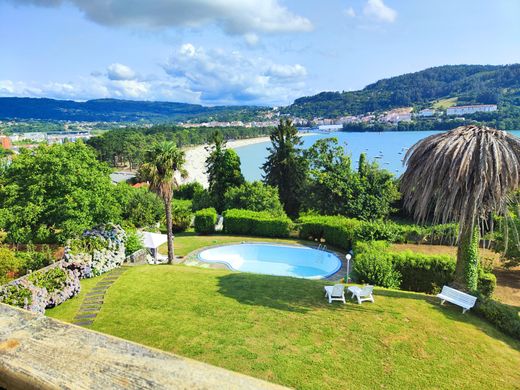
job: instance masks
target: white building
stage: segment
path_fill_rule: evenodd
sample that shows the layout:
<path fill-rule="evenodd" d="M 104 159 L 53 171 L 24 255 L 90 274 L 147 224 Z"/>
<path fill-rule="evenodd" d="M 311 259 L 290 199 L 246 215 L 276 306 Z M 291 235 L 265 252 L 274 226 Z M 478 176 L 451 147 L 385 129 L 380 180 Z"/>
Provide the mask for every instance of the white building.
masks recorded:
<path fill-rule="evenodd" d="M 450 107 L 446 110 L 447 115 L 465 115 L 472 114 L 478 112 L 492 112 L 497 111 L 497 105 L 493 104 L 487 104 L 485 105 L 474 105 L 456 106 Z"/>
<path fill-rule="evenodd" d="M 324 132 L 333 132 L 342 130 L 343 126 L 341 125 L 337 125 L 333 124 L 335 125 L 322 125 L 318 126 L 318 130 Z"/>
<path fill-rule="evenodd" d="M 431 117 L 435 115 L 436 111 L 436 110 L 429 108 L 425 108 L 427 109 L 420 110 L 416 115 L 416 116 L 421 117 Z"/>

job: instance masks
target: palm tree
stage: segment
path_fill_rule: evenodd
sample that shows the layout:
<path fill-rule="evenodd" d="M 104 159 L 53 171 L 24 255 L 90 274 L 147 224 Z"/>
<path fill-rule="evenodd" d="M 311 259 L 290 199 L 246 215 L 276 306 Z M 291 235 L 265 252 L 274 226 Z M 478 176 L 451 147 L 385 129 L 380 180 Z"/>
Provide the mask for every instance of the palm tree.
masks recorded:
<path fill-rule="evenodd" d="M 179 173 L 181 177 L 186 177 L 187 173 L 183 166 L 185 162 L 185 153 L 176 147 L 175 143 L 171 142 L 161 142 L 156 144 L 150 149 L 146 151 L 144 161 L 140 168 L 139 173 L 140 177 L 149 182 L 150 188 L 155 193 L 163 200 L 165 207 L 167 230 L 168 252 L 168 263 L 171 264 L 174 258 L 174 253 L 172 225 L 172 209 L 173 191 L 178 185 L 176 173 Z"/>
<path fill-rule="evenodd" d="M 405 208 L 412 212 L 417 222 L 424 222 L 428 218 L 432 218 L 434 223 L 445 223 L 451 221 L 459 221 L 459 235 L 454 285 L 473 292 L 477 287 L 478 255 L 478 246 L 480 238 L 480 224 L 488 220 L 492 213 L 502 214 L 506 212 L 508 195 L 520 186 L 520 139 L 505 132 L 487 127 L 471 125 L 459 127 L 451 131 L 430 136 L 416 143 L 406 154 L 405 161 L 407 168 L 401 179 L 401 188 Z"/>

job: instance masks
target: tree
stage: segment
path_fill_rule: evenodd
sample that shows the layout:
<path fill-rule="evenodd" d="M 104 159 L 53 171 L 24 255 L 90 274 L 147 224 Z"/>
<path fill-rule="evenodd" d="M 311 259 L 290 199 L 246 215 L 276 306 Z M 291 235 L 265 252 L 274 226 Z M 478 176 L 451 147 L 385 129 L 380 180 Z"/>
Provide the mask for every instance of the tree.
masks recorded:
<path fill-rule="evenodd" d="M 449 222 L 455 220 L 459 222 L 459 235 L 454 285 L 474 292 L 477 288 L 478 266 L 478 247 L 480 236 L 479 222 L 487 221 L 492 213 L 503 214 L 507 212 L 507 196 L 520 185 L 520 139 L 508 133 L 487 127 L 471 126 L 462 126 L 451 131 L 428 137 L 415 144 L 407 153 L 405 157 L 407 168 L 401 179 L 401 189 L 404 199 L 404 206 L 413 213 L 416 220 L 423 222 L 430 217 L 436 222 Z"/>
<path fill-rule="evenodd" d="M 221 132 L 216 131 L 212 139 L 213 143 L 209 150 L 209 155 L 206 161 L 206 170 L 208 175 L 209 187 L 209 192 L 213 199 L 215 208 L 222 213 L 224 201 L 224 194 L 228 188 L 241 185 L 245 181 L 240 169 L 240 158 L 234 150 L 230 149 L 225 149 L 225 142 Z"/>
<path fill-rule="evenodd" d="M 275 130 L 271 133 L 270 137 L 272 145 L 268 150 L 270 153 L 262 167 L 265 173 L 264 178 L 264 183 L 278 188 L 280 199 L 287 214 L 292 217 L 297 216 L 301 205 L 301 192 L 305 182 L 306 174 L 306 163 L 299 146 L 303 143 L 298 135 L 298 131 L 289 119 L 281 119 L 279 124 Z"/>
<path fill-rule="evenodd" d="M 135 188 L 122 181 L 115 186 L 115 195 L 117 200 L 121 207 L 122 213 L 122 218 L 136 227 L 142 227 L 151 226 L 160 221 L 164 216 L 164 208 L 162 200 L 154 193 L 145 188 Z"/>
<path fill-rule="evenodd" d="M 37 242 L 41 243 L 56 242 L 64 243 L 69 239 L 98 224 L 119 221 L 121 212 L 114 195 L 114 187 L 109 177 L 110 168 L 97 160 L 94 150 L 80 142 L 52 146 L 42 145 L 33 150 L 21 149 L 20 154 L 13 157 L 12 162 L 4 167 L 0 176 L 0 203 L 4 229 L 8 232 L 7 239 L 12 242 L 18 243 Z"/>
<path fill-rule="evenodd" d="M 367 220 L 373 220 L 387 217 L 392 211 L 392 203 L 400 197 L 397 188 L 393 175 L 386 170 L 380 169 L 376 162 L 368 163 L 364 154 L 360 154 L 358 170 L 352 169 L 350 156 L 346 154 L 343 147 L 339 145 L 337 138 L 326 138 L 318 141 L 304 153 L 309 165 L 308 182 L 304 204 L 305 208 L 329 215 L 340 215 Z"/>
<path fill-rule="evenodd" d="M 237 187 L 231 187 L 225 192 L 224 199 L 224 209 L 230 209 L 234 208 L 241 209 L 245 209 L 253 211 L 267 211 L 275 215 L 285 214 L 280 201 L 277 189 L 274 187 L 264 185 L 261 181 L 256 181 L 251 183 L 247 182 Z"/>
<path fill-rule="evenodd" d="M 163 200 L 165 209 L 167 230 L 168 248 L 168 263 L 171 264 L 174 258 L 174 253 L 172 225 L 172 209 L 173 191 L 179 185 L 175 174 L 179 174 L 184 177 L 188 174 L 183 167 L 185 160 L 185 155 L 183 151 L 177 148 L 174 143 L 165 141 L 160 143 L 155 144 L 152 148 L 146 151 L 144 161 L 139 170 L 140 177 L 144 178 L 149 182 L 150 188 L 155 193 Z"/>

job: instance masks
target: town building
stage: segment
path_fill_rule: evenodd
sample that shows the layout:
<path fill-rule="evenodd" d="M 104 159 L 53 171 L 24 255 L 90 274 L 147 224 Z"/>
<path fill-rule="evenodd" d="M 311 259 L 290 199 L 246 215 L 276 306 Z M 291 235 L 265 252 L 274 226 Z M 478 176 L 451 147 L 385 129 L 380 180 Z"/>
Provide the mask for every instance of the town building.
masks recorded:
<path fill-rule="evenodd" d="M 446 112 L 448 116 L 457 115 L 465 115 L 472 114 L 478 112 L 492 112 L 497 111 L 497 105 L 493 104 L 487 104 L 483 105 L 471 105 L 455 106 L 447 108 Z"/>
<path fill-rule="evenodd" d="M 435 115 L 436 114 L 436 110 L 435 109 L 427 108 L 422 110 L 421 110 L 415 115 L 418 117 L 431 117 Z"/>

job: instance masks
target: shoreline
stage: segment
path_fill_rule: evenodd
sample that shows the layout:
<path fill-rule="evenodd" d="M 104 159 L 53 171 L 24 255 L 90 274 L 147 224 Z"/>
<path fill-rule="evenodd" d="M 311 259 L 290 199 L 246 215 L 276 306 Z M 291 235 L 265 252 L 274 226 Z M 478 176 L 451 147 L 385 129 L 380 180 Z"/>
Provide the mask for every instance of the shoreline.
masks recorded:
<path fill-rule="evenodd" d="M 206 150 L 207 144 L 199 145 L 182 148 L 185 152 L 185 158 L 186 162 L 184 166 L 188 173 L 187 178 L 179 178 L 179 182 L 183 184 L 196 181 L 203 185 L 204 189 L 208 187 L 208 180 L 205 171 L 205 162 L 209 154 Z M 269 136 L 261 136 L 263 137 L 258 137 L 228 141 L 225 148 L 235 149 L 247 146 L 271 141 Z M 310 133 L 300 133 L 300 136 L 304 136 L 315 135 L 316 133 L 308 132 Z"/>

